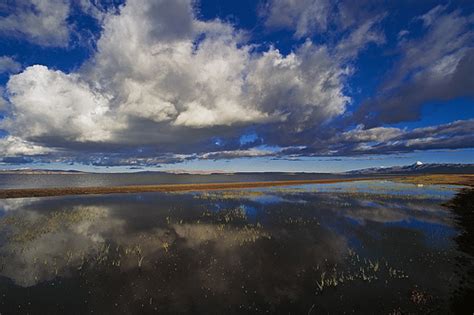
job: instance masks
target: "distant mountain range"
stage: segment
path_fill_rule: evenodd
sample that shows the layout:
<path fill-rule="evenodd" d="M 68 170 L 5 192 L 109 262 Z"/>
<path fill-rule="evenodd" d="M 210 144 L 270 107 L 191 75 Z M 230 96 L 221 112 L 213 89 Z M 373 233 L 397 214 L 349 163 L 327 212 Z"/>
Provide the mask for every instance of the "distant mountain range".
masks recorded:
<path fill-rule="evenodd" d="M 366 175 L 381 174 L 379 175 L 388 174 L 386 175 L 393 174 L 474 174 L 474 164 L 449 164 L 445 163 L 439 164 L 434 163 L 432 164 L 425 164 L 421 162 L 418 162 L 411 165 L 403 166 L 382 167 L 376 168 L 371 168 L 356 170 L 345 172 L 345 174 L 356 175 Z"/>
<path fill-rule="evenodd" d="M 445 163 L 439 164 L 426 164 L 418 162 L 411 165 L 403 166 L 382 167 L 374 168 L 369 168 L 349 171 L 341 173 L 329 173 L 293 172 L 230 172 L 218 170 L 204 171 L 171 170 L 167 171 L 140 171 L 134 173 L 143 174 L 193 175 L 268 175 L 292 175 L 297 176 L 299 175 L 310 176 L 314 175 L 330 177 L 337 177 L 343 175 L 347 176 L 368 175 L 385 175 L 408 174 L 474 174 L 474 164 L 449 164 Z M 0 170 L 0 174 L 87 174 L 89 173 L 75 170 L 54 170 L 32 169 L 16 169 L 14 170 Z"/>

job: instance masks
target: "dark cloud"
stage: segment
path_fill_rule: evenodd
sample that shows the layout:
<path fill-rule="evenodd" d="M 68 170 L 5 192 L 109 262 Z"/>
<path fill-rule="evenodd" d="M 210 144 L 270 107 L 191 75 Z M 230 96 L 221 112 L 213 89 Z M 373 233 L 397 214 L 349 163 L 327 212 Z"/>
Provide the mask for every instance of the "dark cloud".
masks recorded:
<path fill-rule="evenodd" d="M 16 73 L 20 71 L 22 67 L 21 68 L 21 64 L 16 61 L 13 57 L 9 56 L 0 56 L 0 74 L 7 73 Z"/>
<path fill-rule="evenodd" d="M 7 164 L 23 164 L 30 163 L 34 162 L 34 159 L 30 157 L 20 156 L 16 157 L 4 157 L 0 159 L 0 162 Z"/>
<path fill-rule="evenodd" d="M 309 36 L 313 33 L 326 31 L 331 21 L 330 16 L 335 6 L 328 0 L 320 0 L 316 1 L 312 0 L 293 1 L 289 0 L 270 0 L 263 5 L 261 14 L 265 17 L 265 25 L 270 28 L 288 28 L 294 30 L 295 37 L 301 38 Z"/>
<path fill-rule="evenodd" d="M 431 101 L 446 101 L 461 97 L 474 97 L 474 51 L 473 47 L 474 35 L 472 28 L 474 24 L 473 16 L 464 16 L 460 10 L 448 12 L 446 6 L 438 6 L 417 19 L 421 21 L 425 34 L 419 38 L 401 40 L 399 47 L 402 57 L 379 90 L 376 97 L 363 103 L 355 114 L 355 120 L 370 126 L 416 120 L 420 118 L 423 105 Z"/>
<path fill-rule="evenodd" d="M 470 148 L 474 147 L 474 119 L 469 120 L 462 120 L 440 125 L 413 129 L 409 131 L 403 129 L 384 127 L 366 128 L 361 125 L 356 128 L 346 132 L 337 133 L 333 137 L 326 140 L 321 139 L 316 146 L 307 147 L 300 151 L 296 150 L 284 152 L 295 155 L 312 156 L 352 156 L 403 153 L 413 152 L 421 150 L 453 149 Z"/>
<path fill-rule="evenodd" d="M 67 46 L 69 41 L 70 29 L 67 20 L 70 10 L 70 2 L 67 0 L 20 0 L 16 1 L 3 1 L 0 5 L 0 34 L 4 36 L 12 36 L 21 38 L 42 46 L 63 47 Z"/>

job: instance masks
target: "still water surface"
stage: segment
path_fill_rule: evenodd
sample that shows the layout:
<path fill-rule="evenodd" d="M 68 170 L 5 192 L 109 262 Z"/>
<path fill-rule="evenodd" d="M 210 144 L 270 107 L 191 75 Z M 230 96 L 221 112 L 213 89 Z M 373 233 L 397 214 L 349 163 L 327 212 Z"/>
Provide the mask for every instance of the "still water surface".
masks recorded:
<path fill-rule="evenodd" d="M 215 183 L 232 182 L 301 180 L 314 179 L 323 179 L 347 177 L 355 177 L 355 175 L 304 173 L 248 173 L 199 175 L 191 174 L 174 174 L 155 172 L 144 172 L 140 173 L 118 173 L 114 174 L 100 173 L 58 174 L 0 174 L 0 189 L 27 188 L 52 188 L 75 187 L 103 187 L 116 186 L 139 185 L 179 184 Z"/>
<path fill-rule="evenodd" d="M 97 196 L 78 196 L 0 200 L 0 313 L 5 314 L 16 313 L 45 314 L 66 313 L 70 314 L 163 313 L 280 313 L 305 314 L 348 313 L 373 314 L 435 313 L 444 314 L 472 311 L 472 282 L 468 276 L 473 273 L 472 255 L 472 228 L 462 223 L 468 207 L 472 207 L 472 192 L 466 191 L 448 206 L 444 205 L 460 191 L 452 186 L 419 186 L 381 181 L 360 182 L 224 191 L 177 193 L 150 193 Z"/>

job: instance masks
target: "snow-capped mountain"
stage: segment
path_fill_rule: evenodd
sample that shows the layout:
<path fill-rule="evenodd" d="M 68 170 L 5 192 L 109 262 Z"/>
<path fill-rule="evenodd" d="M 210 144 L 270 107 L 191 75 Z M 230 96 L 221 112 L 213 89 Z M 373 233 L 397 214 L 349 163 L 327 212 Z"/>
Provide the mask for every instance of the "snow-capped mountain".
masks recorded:
<path fill-rule="evenodd" d="M 474 164 L 449 164 L 445 163 L 441 164 L 434 164 L 428 163 L 426 164 L 419 161 L 411 165 L 403 166 L 382 167 L 378 168 L 371 168 L 349 171 L 345 173 L 350 174 L 404 174 L 411 173 L 418 174 L 422 173 L 443 174 L 474 174 Z"/>

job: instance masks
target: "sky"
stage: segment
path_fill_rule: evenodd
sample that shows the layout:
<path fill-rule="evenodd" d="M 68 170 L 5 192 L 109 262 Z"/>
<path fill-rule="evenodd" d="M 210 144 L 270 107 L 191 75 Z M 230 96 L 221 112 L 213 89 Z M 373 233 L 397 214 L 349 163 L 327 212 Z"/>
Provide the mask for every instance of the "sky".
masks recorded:
<path fill-rule="evenodd" d="M 336 172 L 360 168 L 411 164 L 420 161 L 427 163 L 474 163 L 474 1 L 276 0 L 0 0 L 0 169 L 32 168 L 71 169 L 102 171 L 173 170 L 279 171 Z"/>

